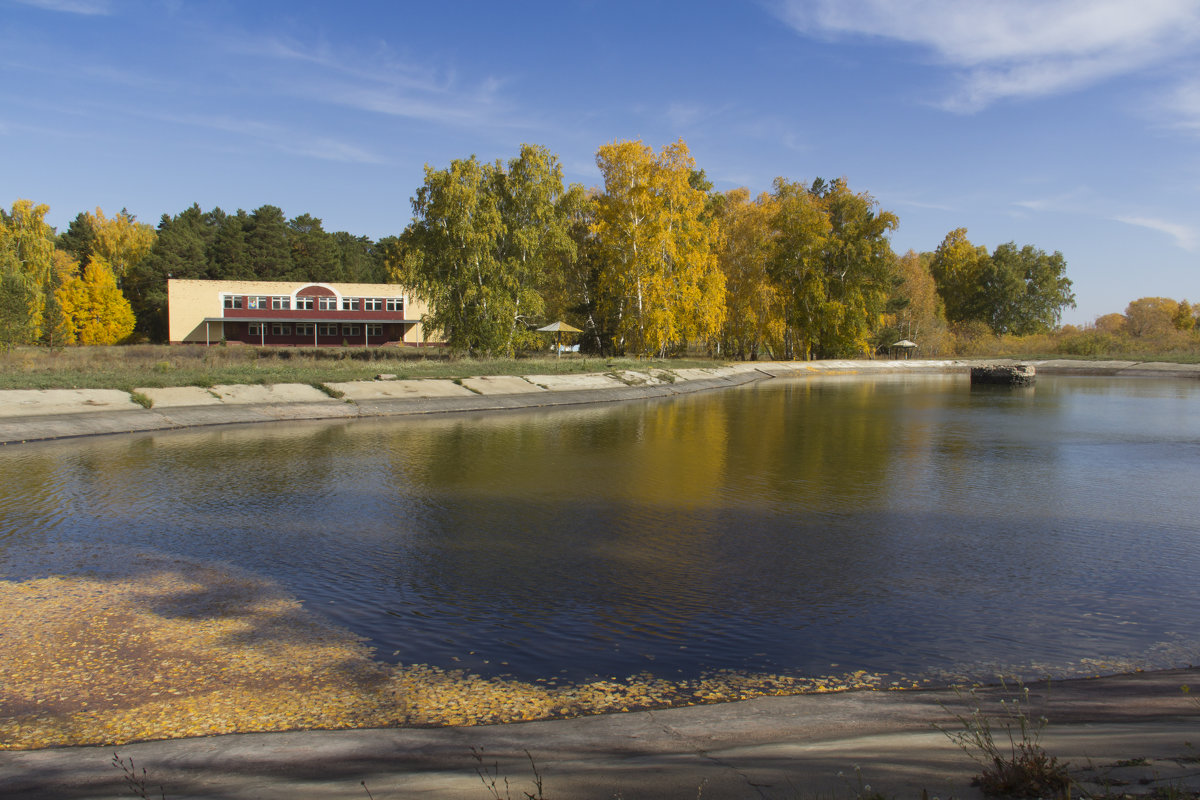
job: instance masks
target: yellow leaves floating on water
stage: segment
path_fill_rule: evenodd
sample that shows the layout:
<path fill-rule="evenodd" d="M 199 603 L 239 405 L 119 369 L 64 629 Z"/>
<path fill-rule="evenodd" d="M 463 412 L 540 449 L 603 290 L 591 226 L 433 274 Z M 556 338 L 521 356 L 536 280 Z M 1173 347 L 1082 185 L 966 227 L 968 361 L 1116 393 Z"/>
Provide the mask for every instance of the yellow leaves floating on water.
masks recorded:
<path fill-rule="evenodd" d="M 696 680 L 671 681 L 648 674 L 582 683 L 527 682 L 418 665 L 389 666 L 375 661 L 362 640 L 308 612 L 273 583 L 229 567 L 141 555 L 123 573 L 101 577 L 52 577 L 0 584 L 0 750 L 88 744 L 116 745 L 138 740 L 246 732 L 411 725 L 429 726 L 501 723 L 745 699 L 758 696 L 880 687 L 880 677 L 863 672 L 808 678 L 721 671 Z"/>

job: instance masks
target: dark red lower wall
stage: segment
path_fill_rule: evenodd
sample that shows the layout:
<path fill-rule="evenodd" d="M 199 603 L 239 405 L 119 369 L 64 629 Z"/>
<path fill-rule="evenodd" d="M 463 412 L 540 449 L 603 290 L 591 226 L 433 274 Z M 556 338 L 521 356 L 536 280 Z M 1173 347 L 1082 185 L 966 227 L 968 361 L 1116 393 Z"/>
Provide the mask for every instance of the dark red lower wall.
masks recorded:
<path fill-rule="evenodd" d="M 298 335 L 294 332 L 289 335 L 271 335 L 269 322 L 264 335 L 248 333 L 250 324 L 225 320 L 223 327 L 226 340 L 255 345 L 276 346 L 314 346 L 314 336 L 310 334 Z M 402 341 L 407 326 L 403 324 L 390 324 L 384 323 L 382 336 L 365 336 L 364 325 L 359 325 L 359 334 L 355 336 L 333 335 L 321 335 L 318 330 L 316 337 L 316 346 L 375 346 Z"/>

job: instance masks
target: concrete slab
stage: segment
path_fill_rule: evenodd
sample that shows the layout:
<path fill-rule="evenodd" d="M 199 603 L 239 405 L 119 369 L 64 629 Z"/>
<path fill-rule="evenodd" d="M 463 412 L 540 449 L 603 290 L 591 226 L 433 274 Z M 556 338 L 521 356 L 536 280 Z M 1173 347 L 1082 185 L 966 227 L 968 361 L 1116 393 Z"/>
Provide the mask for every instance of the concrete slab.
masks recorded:
<path fill-rule="evenodd" d="M 1140 374 L 1161 374 L 1167 377 L 1195 377 L 1200 376 L 1200 365 L 1194 364 L 1183 364 L 1156 362 L 1143 362 L 1128 368 L 1128 372 L 1136 371 Z"/>
<path fill-rule="evenodd" d="M 547 391 L 522 377 L 508 376 L 481 376 L 462 379 L 462 386 L 483 395 L 514 394 L 521 394 Z"/>
<path fill-rule="evenodd" d="M 360 381 L 331 383 L 325 384 L 331 388 L 344 393 L 344 399 L 360 401 L 470 396 L 476 394 L 451 380 L 431 379 L 388 381 Z"/>
<path fill-rule="evenodd" d="M 616 376 L 623 384 L 631 386 L 654 385 L 660 385 L 666 383 L 673 383 L 673 381 L 666 379 L 666 375 L 662 373 L 657 374 L 647 371 L 624 370 L 616 372 Z"/>
<path fill-rule="evenodd" d="M 135 410 L 142 408 L 132 401 L 130 394 L 124 391 L 96 389 L 51 389 L 47 390 L 10 390 L 0 391 L 0 417 L 18 417 L 90 412 Z"/>
<path fill-rule="evenodd" d="M 16 416 L 0 417 L 0 444 L 7 444 L 63 438 L 136 432 L 174 427 L 157 414 L 135 405 L 131 411 L 107 411 L 87 413 L 47 414 L 35 416 Z"/>
<path fill-rule="evenodd" d="M 334 398 L 330 397 L 320 390 L 306 384 L 275 384 L 271 385 L 218 385 L 211 388 L 216 393 L 223 404 L 269 404 L 299 402 L 339 402 Z"/>
<path fill-rule="evenodd" d="M 526 376 L 527 381 L 551 391 L 570 391 L 618 388 L 624 387 L 626 384 L 608 375 L 602 374 L 567 374 L 565 375 L 534 375 Z"/>
<path fill-rule="evenodd" d="M 207 388 L 190 386 L 188 387 L 159 387 L 139 388 L 134 391 L 145 395 L 152 400 L 152 407 L 156 409 L 191 406 L 220 405 L 223 401 Z"/>
<path fill-rule="evenodd" d="M 971 781 L 980 767 L 932 725 L 963 729 L 954 715 L 980 709 L 996 726 L 1004 721 L 1002 701 L 1014 693 L 991 686 L 978 691 L 975 707 L 951 690 L 868 692 L 760 698 L 743 702 L 532 723 L 461 728 L 328 731 L 236 735 L 102 747 L 0 752 L 0 782 L 5 797 L 108 800 L 129 795 L 131 788 L 113 762 L 114 750 L 146 782 L 147 797 L 285 800 L 367 797 L 399 799 L 431 797 L 470 800 L 489 797 L 488 780 L 495 780 L 501 797 L 538 796 L 606 800 L 610 798 L 796 798 L 877 796 L 981 798 Z M 1070 762 L 1075 779 L 1102 790 L 1107 778 L 1124 780 L 1120 792 L 1145 796 L 1158 789 L 1198 791 L 1200 779 L 1193 748 L 1200 707 L 1180 693 L 1179 686 L 1200 682 L 1200 669 L 1135 674 L 1030 686 L 1033 712 L 1051 720 L 1041 739 L 1049 754 Z M 1002 728 L 996 728 L 999 743 L 1008 746 Z M 535 774 L 541 776 L 544 792 L 536 792 Z"/>
<path fill-rule="evenodd" d="M 692 368 L 682 368 L 673 370 L 678 379 L 686 381 L 695 380 L 704 380 L 719 377 L 714 369 Z"/>

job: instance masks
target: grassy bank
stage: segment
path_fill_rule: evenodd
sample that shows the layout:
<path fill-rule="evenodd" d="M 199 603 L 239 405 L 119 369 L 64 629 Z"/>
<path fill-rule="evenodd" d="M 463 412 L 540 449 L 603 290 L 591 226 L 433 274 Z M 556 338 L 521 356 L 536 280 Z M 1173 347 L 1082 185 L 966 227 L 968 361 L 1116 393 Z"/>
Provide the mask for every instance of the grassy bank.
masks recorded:
<path fill-rule="evenodd" d="M 321 383 L 370 379 L 383 372 L 402 378 L 456 378 L 476 376 L 588 373 L 624 369 L 644 369 L 650 365 L 669 368 L 708 367 L 724 363 L 706 360 L 651 361 L 632 358 L 607 359 L 566 354 L 559 360 L 546 356 L 510 359 L 454 358 L 439 350 L 418 348 L 269 348 L 186 345 L 134 345 L 126 346 L 54 349 L 27 347 L 0 352 L 0 389 L 112 388 L 124 390 L 147 387 L 196 386 L 208 387 L 223 384 Z"/>

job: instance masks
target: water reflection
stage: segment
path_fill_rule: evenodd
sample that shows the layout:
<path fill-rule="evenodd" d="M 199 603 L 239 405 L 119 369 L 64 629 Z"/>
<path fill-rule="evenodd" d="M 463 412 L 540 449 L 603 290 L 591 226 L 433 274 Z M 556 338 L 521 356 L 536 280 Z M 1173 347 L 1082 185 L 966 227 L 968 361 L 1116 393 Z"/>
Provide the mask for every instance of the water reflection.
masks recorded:
<path fill-rule="evenodd" d="M 671 677 L 729 668 L 808 674 L 839 668 L 926 675 L 1014 666 L 1066 669 L 1084 659 L 1176 663 L 1198 652 L 1200 603 L 1192 586 L 1200 564 L 1200 423 L 1195 412 L 1200 385 L 1156 380 L 1042 379 L 1034 390 L 972 392 L 964 376 L 784 379 L 729 392 L 613 406 L 409 419 L 299 423 L 53 443 L 0 451 L 0 573 L 14 577 L 103 570 L 118 545 L 231 563 L 276 580 L 312 608 L 370 639 L 382 658 L 522 676 L 622 676 L 646 670 Z"/>

